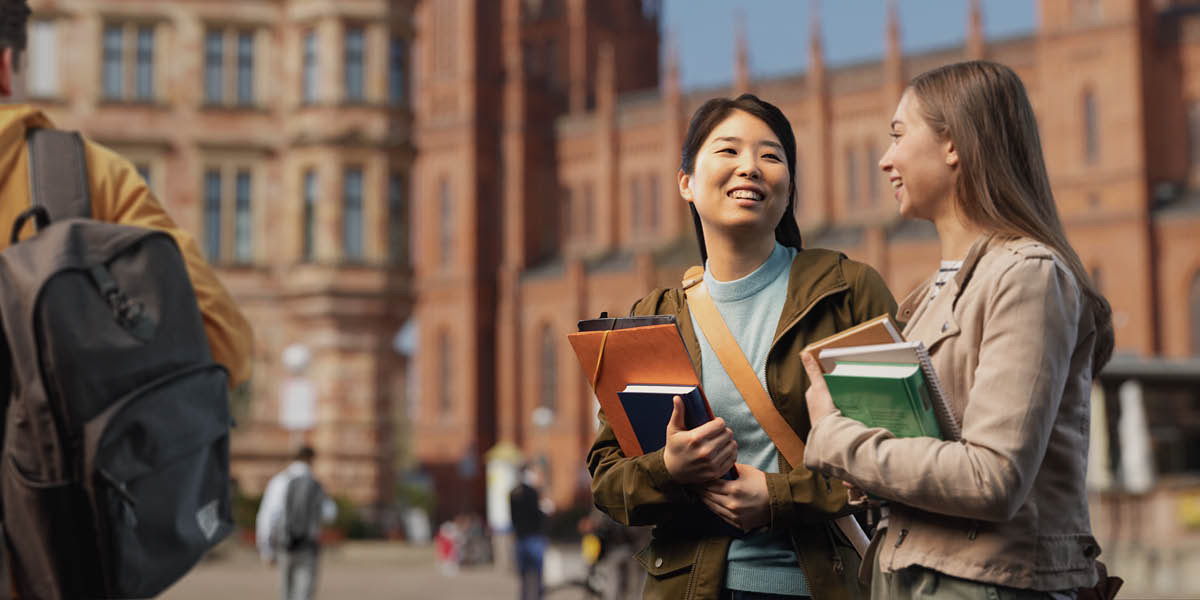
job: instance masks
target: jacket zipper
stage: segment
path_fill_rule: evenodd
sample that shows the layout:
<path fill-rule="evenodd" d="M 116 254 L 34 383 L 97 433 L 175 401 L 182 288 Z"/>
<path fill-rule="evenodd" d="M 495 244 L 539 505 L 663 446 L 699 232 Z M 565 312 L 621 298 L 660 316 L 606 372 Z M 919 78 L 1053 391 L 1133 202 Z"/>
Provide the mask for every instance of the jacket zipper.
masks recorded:
<path fill-rule="evenodd" d="M 768 377 L 768 366 L 770 363 L 770 355 L 775 349 L 777 343 L 788 331 L 802 320 L 815 306 L 819 302 L 832 295 L 849 289 L 849 285 L 843 284 L 827 291 L 815 298 L 793 319 L 777 332 L 771 343 L 762 371 L 762 381 L 769 398 L 771 397 Z"/>
<path fill-rule="evenodd" d="M 685 591 L 684 600 L 690 600 L 693 598 L 693 593 L 697 577 L 702 564 L 701 561 L 705 547 L 703 541 L 699 546 L 694 567 L 688 580 L 688 584 Z"/>
<path fill-rule="evenodd" d="M 762 382 L 770 398 L 770 391 L 767 376 L 767 367 L 770 362 L 770 356 L 779 340 L 793 327 L 801 321 L 815 306 L 820 301 L 836 293 L 849 289 L 849 285 L 841 285 L 827 291 L 815 298 L 793 319 L 780 329 L 772 341 L 762 371 Z M 804 555 L 790 531 L 788 537 L 796 554 L 798 562 L 808 584 L 809 597 L 815 600 L 819 600 L 820 595 L 811 583 L 810 572 Z M 836 553 L 836 546 L 833 546 L 834 558 L 834 570 L 840 574 L 844 567 Z M 777 461 L 780 473 L 785 473 L 785 459 L 777 449 Z M 828 534 L 828 525 L 822 524 Z M 827 478 L 825 485 L 829 485 Z M 691 589 L 689 585 L 689 594 Z"/>

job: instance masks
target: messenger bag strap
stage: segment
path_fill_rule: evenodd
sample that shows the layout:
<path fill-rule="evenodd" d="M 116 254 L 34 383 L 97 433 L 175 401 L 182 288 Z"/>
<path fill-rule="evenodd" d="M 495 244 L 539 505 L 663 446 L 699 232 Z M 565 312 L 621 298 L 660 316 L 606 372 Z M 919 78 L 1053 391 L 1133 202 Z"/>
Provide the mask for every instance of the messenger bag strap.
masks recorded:
<path fill-rule="evenodd" d="M 82 139 L 78 132 L 38 128 L 30 130 L 27 135 L 31 198 L 32 206 L 44 206 L 48 210 L 51 222 L 72 217 L 91 218 L 92 212 L 84 147 Z"/>
<path fill-rule="evenodd" d="M 755 418 L 787 461 L 795 468 L 803 467 L 805 445 L 793 428 L 783 418 L 736 341 L 704 285 L 702 267 L 695 266 L 688 269 L 683 282 L 683 288 L 691 314 L 711 346 L 719 361 L 741 395 Z M 853 516 L 847 515 L 835 519 L 836 524 L 854 547 L 861 559 L 870 542 Z"/>

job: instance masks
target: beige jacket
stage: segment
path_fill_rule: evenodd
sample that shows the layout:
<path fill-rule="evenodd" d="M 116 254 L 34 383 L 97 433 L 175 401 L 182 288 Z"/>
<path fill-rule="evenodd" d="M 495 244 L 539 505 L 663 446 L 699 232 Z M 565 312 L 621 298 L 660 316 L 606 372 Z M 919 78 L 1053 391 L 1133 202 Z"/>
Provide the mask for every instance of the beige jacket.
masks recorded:
<path fill-rule="evenodd" d="M 900 439 L 835 413 L 814 424 L 808 439 L 807 466 L 893 501 L 887 538 L 877 541 L 881 570 L 890 572 L 916 564 L 961 578 L 1013 587 L 1051 591 L 1095 584 L 1094 560 L 1101 550 L 1091 533 L 1085 486 L 1090 411 L 1091 359 L 1096 336 L 1092 314 L 1071 271 L 1049 248 L 1031 240 L 982 237 L 974 243 L 957 275 L 930 301 L 930 281 L 919 287 L 900 305 L 899 320 L 906 321 L 905 338 L 924 342 L 962 428 L 961 443 L 925 438 Z"/>

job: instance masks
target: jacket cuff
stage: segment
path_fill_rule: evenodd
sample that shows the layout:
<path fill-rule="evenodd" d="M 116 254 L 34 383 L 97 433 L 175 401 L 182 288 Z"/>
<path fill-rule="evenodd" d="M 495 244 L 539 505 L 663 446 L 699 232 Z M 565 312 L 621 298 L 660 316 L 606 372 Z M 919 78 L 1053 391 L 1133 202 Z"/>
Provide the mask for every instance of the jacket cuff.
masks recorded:
<path fill-rule="evenodd" d="M 791 490 L 787 475 L 782 473 L 765 473 L 769 497 L 769 527 L 773 532 L 788 528 L 795 521 L 795 506 L 792 501 Z"/>
<path fill-rule="evenodd" d="M 663 449 L 659 449 L 651 453 L 645 454 L 638 459 L 649 478 L 653 487 L 661 492 L 670 496 L 678 492 L 679 486 L 674 480 L 666 468 Z"/>
<path fill-rule="evenodd" d="M 820 450 L 824 448 L 826 444 L 832 443 L 832 440 L 822 439 L 822 433 L 835 421 L 842 417 L 840 410 L 835 410 L 831 413 L 827 414 L 811 426 L 806 442 L 804 466 L 812 472 L 830 474 L 823 469 L 824 466 Z"/>

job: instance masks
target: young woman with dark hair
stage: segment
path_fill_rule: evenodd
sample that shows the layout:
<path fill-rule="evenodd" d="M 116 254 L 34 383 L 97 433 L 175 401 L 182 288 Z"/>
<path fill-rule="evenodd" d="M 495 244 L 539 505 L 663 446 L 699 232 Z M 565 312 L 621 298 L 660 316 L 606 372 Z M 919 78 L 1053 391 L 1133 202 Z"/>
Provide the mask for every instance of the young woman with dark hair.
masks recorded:
<path fill-rule="evenodd" d="M 656 289 L 633 306 L 634 315 L 674 314 L 717 419 L 690 431 L 683 429 L 682 405 L 677 398 L 665 449 L 634 458 L 624 457 L 602 412 L 600 430 L 588 456 L 595 505 L 619 522 L 629 525 L 655 525 L 652 542 L 637 557 L 648 571 L 645 598 L 851 598 L 863 593 L 855 579 L 857 556 L 831 520 L 847 509 L 847 495 L 841 484 L 813 474 L 802 465 L 789 465 L 760 426 L 689 313 L 682 288 Z M 794 213 L 796 144 L 789 122 L 778 108 L 748 93 L 737 98 L 708 100 L 692 117 L 684 144 L 678 180 L 681 197 L 690 204 L 705 265 L 703 284 L 784 421 L 803 438 L 809 428 L 802 397 L 807 383 L 798 353 L 806 344 L 884 313 L 894 313 L 895 303 L 880 276 L 873 269 L 830 250 L 803 249 Z M 733 466 L 738 472 L 735 481 L 718 478 Z"/>
<path fill-rule="evenodd" d="M 1110 358 L 1114 344 L 1110 310 L 1067 240 L 1051 193 L 1033 111 L 1019 77 L 1010 69 L 993 62 L 975 61 L 944 66 L 915 77 L 901 98 L 891 124 L 892 144 L 878 165 L 890 176 L 901 216 L 932 221 L 941 243 L 942 265 L 900 305 L 899 319 L 906 322 L 905 337 L 924 342 L 962 430 L 962 441 L 893 437 L 887 430 L 869 428 L 836 412 L 813 356 L 803 357 L 813 383 L 806 397 L 812 426 L 805 462 L 809 468 L 842 479 L 889 502 L 889 526 L 874 541 L 872 597 L 1074 598 L 1074 589 L 1094 585 L 1099 548 L 1091 533 L 1085 484 L 1092 378 Z"/>

